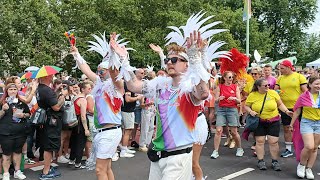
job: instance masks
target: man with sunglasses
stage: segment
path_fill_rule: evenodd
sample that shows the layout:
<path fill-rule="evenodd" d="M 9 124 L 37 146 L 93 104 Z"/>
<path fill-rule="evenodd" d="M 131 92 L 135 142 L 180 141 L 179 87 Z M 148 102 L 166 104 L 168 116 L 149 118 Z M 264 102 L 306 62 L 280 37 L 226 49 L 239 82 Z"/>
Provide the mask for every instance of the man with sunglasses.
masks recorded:
<path fill-rule="evenodd" d="M 301 93 L 302 93 L 308 90 L 307 87 L 307 81 L 305 77 L 301 74 L 294 72 L 294 68 L 292 63 L 288 60 L 285 60 L 280 63 L 280 69 L 281 75 L 278 79 L 276 83 L 275 90 L 280 90 L 279 94 L 281 99 L 286 107 L 291 111 L 293 111 L 293 108 L 295 104 Z M 288 157 L 293 156 L 292 147 L 292 133 L 290 129 L 290 127 L 291 117 L 284 113 L 280 112 L 281 114 L 281 118 L 284 130 L 284 137 L 285 141 L 286 149 L 282 154 L 281 152 L 281 157 L 285 157 L 284 158 Z"/>
<path fill-rule="evenodd" d="M 101 63 L 98 65 L 97 72 L 97 74 L 100 78 L 103 82 L 104 81 L 108 79 L 109 77 L 108 67 L 108 63 L 105 61 Z"/>

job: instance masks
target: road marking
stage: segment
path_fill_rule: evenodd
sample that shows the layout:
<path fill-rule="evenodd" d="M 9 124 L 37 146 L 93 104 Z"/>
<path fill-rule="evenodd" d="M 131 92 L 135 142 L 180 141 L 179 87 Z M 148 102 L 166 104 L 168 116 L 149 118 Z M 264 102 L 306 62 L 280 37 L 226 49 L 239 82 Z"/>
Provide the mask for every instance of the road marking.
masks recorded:
<path fill-rule="evenodd" d="M 256 169 L 251 168 L 248 168 L 244 169 L 240 171 L 234 173 L 226 176 L 219 179 L 217 180 L 229 180 L 242 175 L 255 170 Z"/>
<path fill-rule="evenodd" d="M 36 171 L 42 170 L 44 167 L 44 165 L 39 165 L 41 166 L 38 166 L 30 168 L 31 170 Z M 52 163 L 51 162 L 51 166 L 56 167 L 58 166 L 58 164 Z"/>

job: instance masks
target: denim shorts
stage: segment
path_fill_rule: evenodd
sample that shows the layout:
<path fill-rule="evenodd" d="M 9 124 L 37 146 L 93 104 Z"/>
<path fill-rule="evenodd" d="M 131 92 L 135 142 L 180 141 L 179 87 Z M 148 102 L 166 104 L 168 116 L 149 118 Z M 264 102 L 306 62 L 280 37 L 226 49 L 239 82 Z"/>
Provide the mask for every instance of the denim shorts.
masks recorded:
<path fill-rule="evenodd" d="M 142 119 L 141 115 L 142 109 L 141 108 L 137 108 L 134 110 L 135 118 L 134 123 L 136 124 L 140 124 L 141 122 L 141 117 Z"/>
<path fill-rule="evenodd" d="M 224 126 L 228 126 L 235 127 L 239 126 L 239 120 L 238 109 L 236 108 L 222 107 L 218 107 L 220 108 L 217 108 L 216 122 L 216 126 L 220 126 L 218 127 Z"/>
<path fill-rule="evenodd" d="M 320 120 L 311 120 L 304 118 L 302 118 L 300 124 L 300 130 L 301 134 L 320 134 Z"/>

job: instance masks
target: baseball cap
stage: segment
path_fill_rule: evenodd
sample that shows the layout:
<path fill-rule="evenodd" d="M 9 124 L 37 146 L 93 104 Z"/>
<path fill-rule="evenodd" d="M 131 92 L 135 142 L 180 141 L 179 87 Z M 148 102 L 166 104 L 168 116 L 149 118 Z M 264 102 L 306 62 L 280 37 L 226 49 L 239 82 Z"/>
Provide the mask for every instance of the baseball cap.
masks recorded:
<path fill-rule="evenodd" d="M 291 61 L 287 60 L 285 60 L 283 61 L 279 64 L 287 67 L 288 67 L 293 71 L 294 71 L 294 67 Z"/>

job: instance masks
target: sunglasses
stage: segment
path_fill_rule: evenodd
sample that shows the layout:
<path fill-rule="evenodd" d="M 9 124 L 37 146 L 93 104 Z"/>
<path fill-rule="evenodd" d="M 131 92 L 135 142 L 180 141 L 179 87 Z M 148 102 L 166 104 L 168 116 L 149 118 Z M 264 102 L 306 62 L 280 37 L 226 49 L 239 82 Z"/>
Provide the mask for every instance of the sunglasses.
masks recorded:
<path fill-rule="evenodd" d="M 172 64 L 175 64 L 178 60 L 179 58 L 180 60 L 181 61 L 186 62 L 186 61 L 180 58 L 176 57 L 171 57 L 173 58 L 168 58 L 164 59 L 165 64 L 167 64 L 170 60 Z"/>
<path fill-rule="evenodd" d="M 103 75 L 105 72 L 105 70 L 99 70 L 97 73 L 101 75 Z"/>
<path fill-rule="evenodd" d="M 228 79 L 233 79 L 233 76 L 229 76 Z"/>
<path fill-rule="evenodd" d="M 251 73 L 251 75 L 258 75 L 258 73 Z"/>
<path fill-rule="evenodd" d="M 266 87 L 266 88 L 271 86 L 269 85 L 271 84 L 267 84 L 263 86 Z"/>

